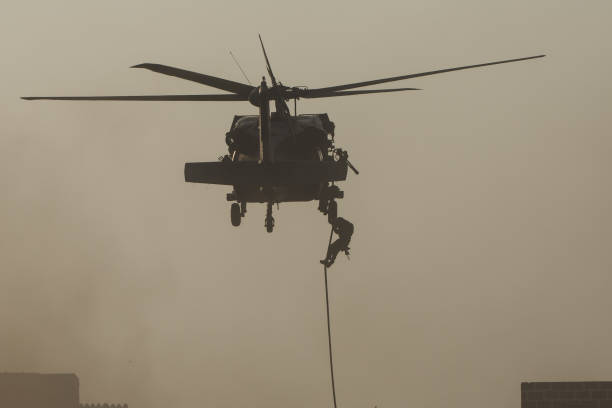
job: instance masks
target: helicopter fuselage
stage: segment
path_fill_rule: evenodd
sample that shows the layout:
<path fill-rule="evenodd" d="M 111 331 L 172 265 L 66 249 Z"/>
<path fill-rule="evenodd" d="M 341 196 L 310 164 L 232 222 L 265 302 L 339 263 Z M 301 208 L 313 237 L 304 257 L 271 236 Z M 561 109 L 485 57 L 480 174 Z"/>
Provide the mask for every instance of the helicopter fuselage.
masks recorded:
<path fill-rule="evenodd" d="M 329 182 L 346 180 L 347 166 L 346 161 L 334 159 L 334 147 L 333 143 L 334 125 L 325 114 L 304 114 L 288 117 L 272 114 L 269 121 L 269 127 L 262 132 L 261 115 L 235 116 L 230 129 L 225 136 L 229 152 L 219 162 L 197 163 L 187 163 L 185 167 L 185 179 L 189 182 L 232 185 L 235 190 L 228 195 L 228 200 L 242 202 L 272 202 L 309 201 L 319 199 L 320 192 Z"/>

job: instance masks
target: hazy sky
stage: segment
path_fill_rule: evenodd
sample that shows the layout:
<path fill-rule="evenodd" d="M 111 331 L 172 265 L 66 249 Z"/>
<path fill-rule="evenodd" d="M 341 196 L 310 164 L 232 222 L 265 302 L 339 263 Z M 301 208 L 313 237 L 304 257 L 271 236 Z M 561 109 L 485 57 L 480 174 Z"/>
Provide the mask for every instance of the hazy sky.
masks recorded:
<path fill-rule="evenodd" d="M 286 84 L 316 87 L 544 53 L 545 59 L 416 79 L 393 84 L 424 88 L 418 92 L 300 101 L 299 112 L 327 112 L 336 124 L 338 145 L 347 148 L 361 175 L 349 175 L 339 213 L 356 223 L 351 262 L 341 255 L 329 273 L 338 398 L 341 407 L 519 407 L 521 380 L 611 380 L 612 196 L 611 170 L 612 64 L 611 1 L 528 0 L 431 0 L 358 2 L 36 1 L 4 0 L 0 23 L 1 76 L 0 155 L 0 371 L 77 372 L 83 402 L 127 402 L 132 407 L 320 407 L 331 406 L 322 271 L 317 261 L 323 257 L 330 228 L 313 203 L 280 205 L 273 235 L 264 231 L 264 205 L 251 205 L 240 229 L 230 226 L 227 187 L 184 183 L 183 162 L 214 160 L 226 151 L 224 136 L 235 113 L 257 113 L 249 103 L 169 102 L 25 102 L 19 95 L 102 95 L 218 92 L 205 86 L 129 67 L 142 62 L 160 63 L 243 81 L 228 52 L 232 50 L 253 82 L 266 72 L 256 33 L 262 33 L 276 77 Z"/>

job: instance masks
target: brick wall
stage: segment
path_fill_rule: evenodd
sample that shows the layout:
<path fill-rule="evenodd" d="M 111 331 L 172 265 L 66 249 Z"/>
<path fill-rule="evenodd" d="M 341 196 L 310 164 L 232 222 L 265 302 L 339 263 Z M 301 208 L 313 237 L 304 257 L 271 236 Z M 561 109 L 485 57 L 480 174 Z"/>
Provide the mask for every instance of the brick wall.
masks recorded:
<path fill-rule="evenodd" d="M 521 408 L 612 408 L 612 382 L 526 382 L 521 384 Z"/>

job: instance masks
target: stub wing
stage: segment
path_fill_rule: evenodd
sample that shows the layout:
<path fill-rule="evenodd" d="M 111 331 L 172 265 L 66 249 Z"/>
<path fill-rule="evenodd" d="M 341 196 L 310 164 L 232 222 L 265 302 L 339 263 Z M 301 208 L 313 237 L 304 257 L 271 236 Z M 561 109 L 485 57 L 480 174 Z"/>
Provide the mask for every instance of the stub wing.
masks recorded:
<path fill-rule="evenodd" d="M 270 185 L 274 186 L 291 185 L 318 184 L 323 182 L 340 181 L 345 180 L 347 175 L 347 163 L 343 160 L 336 162 L 331 160 L 322 162 L 310 161 L 279 162 L 272 164 L 264 165 L 253 162 L 197 162 L 185 164 L 185 182 L 225 185 L 254 185 L 263 186 Z"/>

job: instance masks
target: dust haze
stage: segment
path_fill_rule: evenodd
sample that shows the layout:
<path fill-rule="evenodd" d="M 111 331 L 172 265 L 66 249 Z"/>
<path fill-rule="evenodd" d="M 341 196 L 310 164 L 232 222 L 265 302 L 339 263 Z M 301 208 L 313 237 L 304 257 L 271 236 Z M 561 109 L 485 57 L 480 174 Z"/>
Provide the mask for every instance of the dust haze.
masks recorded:
<path fill-rule="evenodd" d="M 273 235 L 263 229 L 265 206 L 252 205 L 240 228 L 230 226 L 226 187 L 186 184 L 183 179 L 184 162 L 213 160 L 227 150 L 223 139 L 234 114 L 254 114 L 255 108 L 244 102 L 25 102 L 19 96 L 208 93 L 211 88 L 129 67 L 144 62 L 167 64 L 243 82 L 242 75 L 229 54 L 230 48 L 253 83 L 266 72 L 256 33 L 262 33 L 275 75 L 286 85 L 317 87 L 545 53 L 543 59 L 405 81 L 400 84 L 424 89 L 418 92 L 298 101 L 298 113 L 328 113 L 335 123 L 337 145 L 347 148 L 361 175 L 349 175 L 338 213 L 355 223 L 351 261 L 341 256 L 329 273 L 338 401 L 345 407 L 454 406 L 518 407 L 521 381 L 608 380 L 612 377 L 611 273 L 612 205 L 610 120 L 612 112 L 610 2 L 442 0 L 356 2 L 20 1 L 6 0 L 0 18 L 1 79 L 0 152 L 0 372 L 74 372 L 80 377 L 82 402 L 127 402 L 132 407 L 324 406 L 331 404 L 321 260 L 330 228 L 314 203 L 280 205 Z"/>

